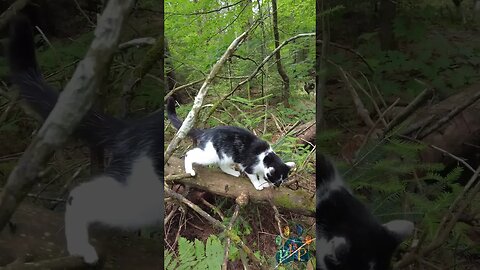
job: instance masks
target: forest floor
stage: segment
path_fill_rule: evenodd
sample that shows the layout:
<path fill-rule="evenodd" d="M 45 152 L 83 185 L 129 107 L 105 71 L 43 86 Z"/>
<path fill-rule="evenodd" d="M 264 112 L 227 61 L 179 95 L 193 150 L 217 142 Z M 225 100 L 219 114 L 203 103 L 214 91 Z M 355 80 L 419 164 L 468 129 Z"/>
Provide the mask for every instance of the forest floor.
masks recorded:
<path fill-rule="evenodd" d="M 12 219 L 14 225 L 13 229 L 8 227 L 0 233 L 0 266 L 11 263 L 19 258 L 26 258 L 26 262 L 44 260 L 67 256 L 64 229 L 64 217 L 63 212 L 57 211 L 52 211 L 38 204 L 26 201 L 24 201 L 17 210 Z M 91 235 L 90 240 L 101 256 L 101 261 L 102 269 L 160 269 L 163 262 L 158 253 L 161 248 L 162 242 L 159 240 L 144 238 L 132 233 L 93 226 L 90 231 Z"/>

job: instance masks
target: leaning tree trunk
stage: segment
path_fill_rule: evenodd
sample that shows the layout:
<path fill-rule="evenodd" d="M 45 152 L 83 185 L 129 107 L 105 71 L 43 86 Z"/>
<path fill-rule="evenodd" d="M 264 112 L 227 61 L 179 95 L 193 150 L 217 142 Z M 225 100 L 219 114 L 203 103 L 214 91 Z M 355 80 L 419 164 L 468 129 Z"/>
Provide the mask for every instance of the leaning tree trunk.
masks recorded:
<path fill-rule="evenodd" d="M 285 107 L 289 105 L 288 101 L 290 94 L 289 84 L 290 84 L 288 76 L 281 62 L 281 58 L 280 49 L 275 55 L 278 72 L 281 77 L 283 82 L 283 86 L 282 97 Z M 273 29 L 274 37 L 275 47 L 278 47 L 280 45 L 279 38 L 278 26 L 277 9 L 277 4 L 276 0 L 272 0 Z"/>
<path fill-rule="evenodd" d="M 396 5 L 395 1 L 389 0 L 381 0 L 380 5 L 379 11 L 380 15 L 380 30 L 379 34 L 381 46 L 381 50 L 392 50 L 396 48 L 396 42 L 393 30 L 393 22 L 396 15 Z"/>

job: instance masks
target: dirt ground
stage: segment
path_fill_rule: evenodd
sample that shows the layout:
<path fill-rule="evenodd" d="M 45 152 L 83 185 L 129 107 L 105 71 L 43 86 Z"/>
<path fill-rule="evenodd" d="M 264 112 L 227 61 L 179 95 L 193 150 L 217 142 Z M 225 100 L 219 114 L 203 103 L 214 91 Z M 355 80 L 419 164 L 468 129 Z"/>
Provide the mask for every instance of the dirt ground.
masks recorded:
<path fill-rule="evenodd" d="M 12 219 L 15 225 L 14 231 L 8 225 L 0 234 L 0 266 L 4 266 L 23 256 L 27 256 L 32 261 L 46 260 L 59 257 L 67 256 L 64 232 L 64 227 L 63 212 L 57 212 L 51 211 L 43 207 L 25 201 L 17 210 Z M 93 226 L 90 231 L 90 237 L 91 243 L 95 246 L 101 257 L 101 265 L 97 266 L 96 269 L 163 269 L 160 253 L 162 242 L 159 240 L 143 238 L 132 233 L 109 229 Z"/>

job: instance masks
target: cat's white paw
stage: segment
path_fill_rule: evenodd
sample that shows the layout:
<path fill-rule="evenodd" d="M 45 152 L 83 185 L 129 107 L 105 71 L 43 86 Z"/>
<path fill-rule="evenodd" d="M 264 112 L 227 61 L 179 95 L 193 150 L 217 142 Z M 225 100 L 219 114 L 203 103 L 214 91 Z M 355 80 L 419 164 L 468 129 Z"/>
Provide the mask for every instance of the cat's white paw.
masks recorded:
<path fill-rule="evenodd" d="M 268 188 L 273 186 L 274 185 L 270 183 L 265 181 L 266 182 L 263 182 L 259 185 L 263 188 L 261 189 L 265 188 Z"/>
<path fill-rule="evenodd" d="M 97 263 L 99 258 L 98 257 L 97 253 L 94 247 L 88 244 L 81 248 L 77 248 L 75 251 L 69 252 L 70 254 L 71 255 L 83 257 L 84 262 L 88 264 L 95 264 Z"/>
<path fill-rule="evenodd" d="M 260 184 L 261 185 L 254 185 L 255 188 L 260 191 L 261 189 L 262 191 L 264 187 Z"/>
<path fill-rule="evenodd" d="M 195 176 L 196 174 L 194 170 L 193 169 L 191 170 L 186 171 L 186 173 L 190 174 L 191 176 Z"/>
<path fill-rule="evenodd" d="M 238 171 L 232 171 L 231 175 L 235 177 L 238 177 L 242 174 Z"/>

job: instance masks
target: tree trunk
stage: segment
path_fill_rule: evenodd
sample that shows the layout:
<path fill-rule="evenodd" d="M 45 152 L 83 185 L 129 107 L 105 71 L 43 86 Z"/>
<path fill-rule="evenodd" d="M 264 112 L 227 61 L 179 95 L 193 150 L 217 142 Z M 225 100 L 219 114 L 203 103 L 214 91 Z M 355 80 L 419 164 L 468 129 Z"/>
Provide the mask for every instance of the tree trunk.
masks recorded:
<path fill-rule="evenodd" d="M 480 23 L 480 0 L 475 0 L 474 3 L 474 9 L 473 7 L 474 12 L 474 16 L 476 23 Z"/>
<path fill-rule="evenodd" d="M 289 79 L 287 74 L 281 62 L 281 58 L 280 49 L 275 55 L 278 72 L 282 79 L 283 83 L 282 99 L 285 106 L 289 106 L 288 100 L 290 95 L 289 83 Z M 277 47 L 280 45 L 279 38 L 278 26 L 277 9 L 277 4 L 276 0 L 272 0 L 273 26 L 274 39 L 275 47 Z"/>
<path fill-rule="evenodd" d="M 321 15 L 324 10 L 324 1 L 317 1 L 316 4 L 317 15 L 316 20 L 316 40 L 317 38 L 316 47 L 316 74 L 315 78 L 316 82 L 316 120 L 320 129 L 323 125 L 324 121 L 323 112 L 323 107 L 325 94 L 326 72 L 326 56 L 330 37 L 329 34 L 329 28 L 327 15 Z"/>
<path fill-rule="evenodd" d="M 380 5 L 379 11 L 380 15 L 380 32 L 379 32 L 381 47 L 382 50 L 391 50 L 396 49 L 396 42 L 393 30 L 393 22 L 396 15 L 396 3 L 392 0 L 381 0 Z"/>

